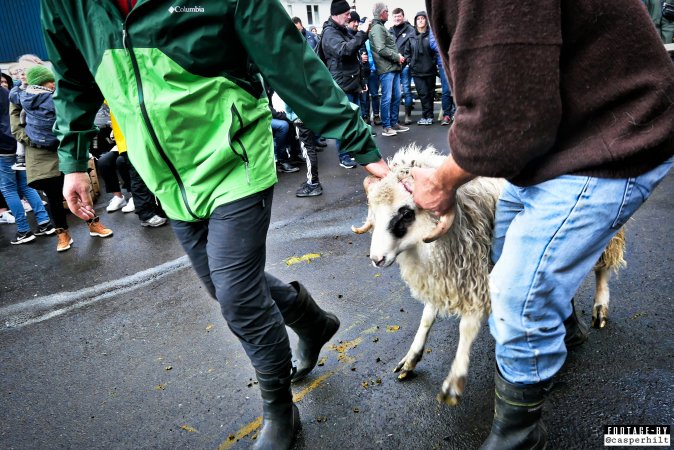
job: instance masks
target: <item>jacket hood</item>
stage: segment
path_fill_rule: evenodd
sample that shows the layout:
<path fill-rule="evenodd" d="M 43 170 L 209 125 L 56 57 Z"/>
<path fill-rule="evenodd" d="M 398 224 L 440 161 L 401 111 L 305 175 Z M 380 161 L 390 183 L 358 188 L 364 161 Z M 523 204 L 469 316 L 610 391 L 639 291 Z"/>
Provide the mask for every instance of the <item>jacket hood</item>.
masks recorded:
<path fill-rule="evenodd" d="M 21 103 L 24 108 L 32 110 L 36 110 L 40 108 L 45 103 L 50 101 L 52 96 L 53 92 L 47 89 L 43 88 L 39 86 L 31 86 L 33 85 L 27 87 L 25 91 L 21 95 Z"/>
<path fill-rule="evenodd" d="M 347 26 L 341 26 L 332 20 L 332 18 L 330 18 L 324 22 L 322 30 L 325 31 L 325 29 L 329 27 L 334 28 L 343 32 L 347 30 Z"/>
<path fill-rule="evenodd" d="M 425 11 L 421 11 L 417 13 L 414 18 L 414 26 L 416 30 L 416 24 L 417 18 L 421 16 L 425 18 L 426 18 L 427 26 L 428 29 L 430 26 L 428 19 L 427 13 Z"/>

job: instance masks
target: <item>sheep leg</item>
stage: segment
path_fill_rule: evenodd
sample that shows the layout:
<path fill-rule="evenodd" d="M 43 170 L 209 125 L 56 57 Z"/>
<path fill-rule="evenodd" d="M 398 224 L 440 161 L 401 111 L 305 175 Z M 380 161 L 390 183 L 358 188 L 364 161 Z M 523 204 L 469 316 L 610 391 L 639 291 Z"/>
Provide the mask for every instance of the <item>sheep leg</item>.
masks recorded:
<path fill-rule="evenodd" d="M 592 327 L 595 328 L 600 329 L 605 327 L 607 322 L 609 303 L 610 295 L 608 282 L 610 277 L 610 272 L 608 268 L 604 267 L 595 269 L 595 276 L 596 286 L 594 302 L 592 313 Z"/>
<path fill-rule="evenodd" d="M 395 368 L 393 372 L 400 372 L 398 379 L 403 380 L 413 371 L 417 364 L 422 358 L 428 335 L 437 315 L 437 309 L 429 304 L 425 304 L 423 311 L 421 321 L 413 342 L 407 354 L 398 364 Z"/>
<path fill-rule="evenodd" d="M 595 273 L 596 285 L 594 303 L 592 311 L 592 326 L 595 328 L 604 328 L 607 322 L 609 303 L 609 287 L 608 283 L 611 271 L 617 271 L 626 265 L 624 258 L 626 237 L 624 228 L 621 228 L 617 234 L 611 239 L 599 260 L 594 268 Z"/>
<path fill-rule="evenodd" d="M 483 319 L 482 313 L 464 314 L 460 320 L 459 328 L 460 334 L 457 352 L 450 371 L 442 386 L 441 392 L 437 396 L 437 400 L 441 403 L 445 403 L 453 407 L 458 404 L 465 387 L 467 377 L 470 355 L 470 351 L 473 343 L 480 330 Z"/>

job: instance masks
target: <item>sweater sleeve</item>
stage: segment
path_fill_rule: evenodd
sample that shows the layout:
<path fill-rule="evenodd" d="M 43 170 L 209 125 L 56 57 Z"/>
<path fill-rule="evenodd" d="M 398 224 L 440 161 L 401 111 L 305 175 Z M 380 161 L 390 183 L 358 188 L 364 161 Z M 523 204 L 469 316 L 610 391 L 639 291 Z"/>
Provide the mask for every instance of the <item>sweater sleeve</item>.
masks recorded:
<path fill-rule="evenodd" d="M 54 132 L 60 142 L 58 153 L 59 157 L 59 168 L 64 174 L 87 171 L 89 155 L 89 142 L 97 132 L 94 122 L 95 116 L 103 101 L 103 97 L 81 54 L 62 25 L 60 18 L 52 15 L 49 11 L 53 8 L 47 8 L 46 0 L 42 0 L 42 26 L 49 58 L 52 63 L 56 81 L 56 92 L 54 96 L 54 103 L 56 111 L 56 121 L 54 127 Z"/>
<path fill-rule="evenodd" d="M 433 29 L 449 31 L 450 36 L 436 36 L 440 54 L 448 59 L 454 96 L 457 106 L 456 122 L 448 134 L 451 152 L 456 162 L 465 170 L 477 175 L 512 178 L 522 171 L 528 163 L 549 152 L 555 141 L 562 112 L 560 87 L 561 10 L 559 0 L 515 0 L 474 2 L 470 0 L 457 0 L 457 9 L 453 11 L 439 0 L 433 0 Z M 503 11 L 518 11 L 507 15 L 505 21 Z"/>
<path fill-rule="evenodd" d="M 308 128 L 328 138 L 341 139 L 341 153 L 350 153 L 360 164 L 374 163 L 382 158 L 365 122 L 360 117 L 358 110 L 352 108 L 344 93 L 334 82 L 328 70 L 294 26 L 287 13 L 279 2 L 259 2 L 251 0 L 239 0 L 234 22 L 241 41 L 251 58 L 269 84 L 302 120 Z"/>

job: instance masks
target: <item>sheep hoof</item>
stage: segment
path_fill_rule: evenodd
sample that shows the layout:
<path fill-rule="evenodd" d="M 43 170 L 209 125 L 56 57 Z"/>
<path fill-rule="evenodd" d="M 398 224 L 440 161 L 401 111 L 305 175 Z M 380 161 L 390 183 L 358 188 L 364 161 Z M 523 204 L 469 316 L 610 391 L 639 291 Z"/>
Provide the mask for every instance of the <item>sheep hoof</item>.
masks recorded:
<path fill-rule="evenodd" d="M 596 329 L 604 329 L 607 323 L 608 309 L 606 306 L 598 305 L 593 308 L 592 323 L 592 327 Z"/>
<path fill-rule="evenodd" d="M 461 396 L 459 395 L 448 393 L 450 394 L 448 394 L 441 392 L 437 394 L 436 398 L 438 402 L 442 404 L 443 403 L 453 407 L 453 406 L 457 406 L 460 402 Z"/>
<path fill-rule="evenodd" d="M 413 371 L 409 370 L 403 370 L 398 376 L 398 380 L 403 381 L 407 379 L 412 377 L 413 373 Z"/>

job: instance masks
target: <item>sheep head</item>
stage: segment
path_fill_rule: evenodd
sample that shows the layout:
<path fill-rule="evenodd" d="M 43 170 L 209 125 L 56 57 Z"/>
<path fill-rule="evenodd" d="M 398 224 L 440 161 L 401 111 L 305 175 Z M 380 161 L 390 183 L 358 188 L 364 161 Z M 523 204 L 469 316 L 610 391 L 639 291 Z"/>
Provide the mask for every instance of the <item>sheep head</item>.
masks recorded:
<path fill-rule="evenodd" d="M 364 185 L 368 199 L 368 219 L 362 227 L 351 227 L 354 232 L 363 233 L 371 229 L 373 230 L 370 252 L 370 258 L 375 266 L 384 267 L 391 265 L 396 259 L 398 255 L 421 244 L 434 241 L 447 232 L 451 226 L 453 219 L 453 214 L 443 217 L 439 220 L 430 213 L 417 207 L 410 192 L 406 188 L 403 182 L 409 175 L 410 167 L 437 167 L 444 159 L 431 148 L 421 151 L 418 147 L 412 146 L 398 152 L 389 163 L 392 172 L 381 180 L 371 177 L 366 178 Z"/>

